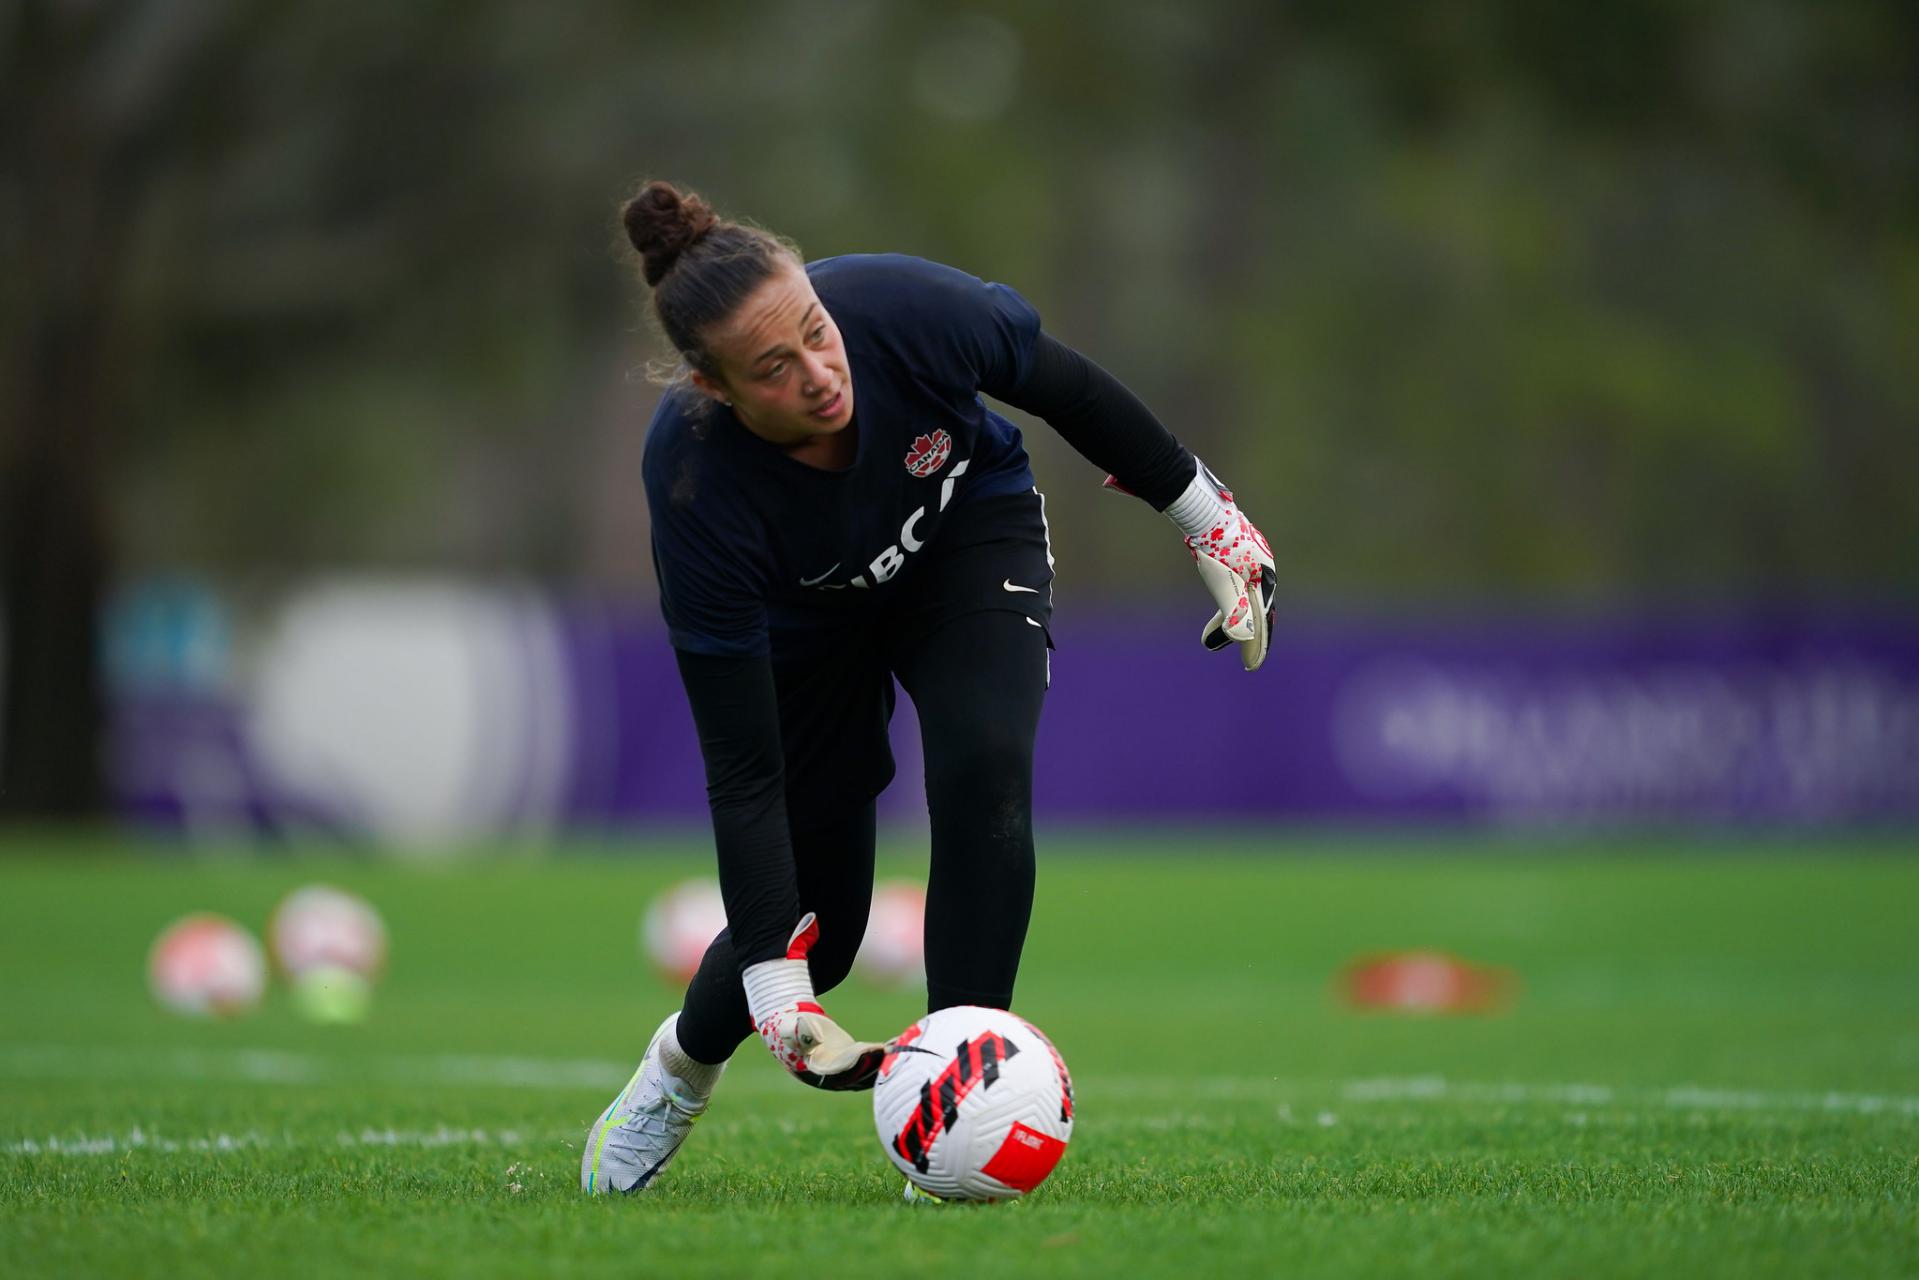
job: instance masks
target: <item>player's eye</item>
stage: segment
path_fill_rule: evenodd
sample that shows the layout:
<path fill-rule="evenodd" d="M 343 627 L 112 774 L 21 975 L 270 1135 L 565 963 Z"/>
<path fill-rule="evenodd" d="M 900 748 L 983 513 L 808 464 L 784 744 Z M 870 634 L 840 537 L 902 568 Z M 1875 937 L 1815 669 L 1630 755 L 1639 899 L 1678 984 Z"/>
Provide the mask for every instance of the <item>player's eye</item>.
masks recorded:
<path fill-rule="evenodd" d="M 762 376 L 769 380 L 781 376 L 785 371 L 787 366 L 785 361 L 781 360 L 776 362 L 768 368 Z"/>
<path fill-rule="evenodd" d="M 808 342 L 816 345 L 823 342 L 825 334 L 825 325 L 821 323 L 809 336 Z"/>

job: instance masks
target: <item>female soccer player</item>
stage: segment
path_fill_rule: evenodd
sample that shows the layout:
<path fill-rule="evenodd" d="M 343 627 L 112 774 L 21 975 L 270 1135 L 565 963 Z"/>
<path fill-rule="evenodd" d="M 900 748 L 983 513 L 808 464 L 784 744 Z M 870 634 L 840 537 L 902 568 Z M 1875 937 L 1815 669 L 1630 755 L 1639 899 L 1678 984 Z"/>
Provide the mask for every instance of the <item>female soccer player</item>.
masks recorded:
<path fill-rule="evenodd" d="M 623 220 L 663 330 L 685 364 L 685 379 L 663 397 L 650 425 L 642 462 L 662 608 L 702 747 L 728 928 L 712 942 L 679 1010 L 658 1028 L 635 1075 L 589 1131 L 581 1177 L 588 1193 L 642 1190 L 674 1157 L 736 1047 L 755 1032 L 791 1074 L 821 1089 L 871 1088 L 884 1046 L 852 1039 L 816 1000 L 846 977 L 865 930 L 874 872 L 875 798 L 894 776 L 887 734 L 896 677 L 914 701 L 921 722 L 932 838 L 924 936 L 929 1007 L 1009 1006 L 1033 897 L 1032 762 L 1040 705 L 1049 680 L 1052 563 L 1043 506 L 1017 428 L 982 403 L 983 393 L 1032 413 L 1179 528 L 1219 612 L 1202 634 L 1209 650 L 1237 643 L 1247 671 L 1264 659 L 1273 605 L 1273 560 L 1265 538 L 1238 512 L 1231 494 L 1113 377 L 1042 331 L 1038 314 L 1014 289 L 900 254 L 843 256 L 804 264 L 793 246 L 757 228 L 721 219 L 699 197 L 653 181 L 625 206 Z"/>

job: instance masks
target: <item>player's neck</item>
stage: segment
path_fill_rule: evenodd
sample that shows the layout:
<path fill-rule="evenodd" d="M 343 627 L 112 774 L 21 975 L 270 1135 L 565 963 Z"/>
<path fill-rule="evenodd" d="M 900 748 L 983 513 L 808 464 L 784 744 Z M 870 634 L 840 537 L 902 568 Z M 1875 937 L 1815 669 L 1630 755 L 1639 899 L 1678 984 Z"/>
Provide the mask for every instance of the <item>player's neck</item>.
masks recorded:
<path fill-rule="evenodd" d="M 788 448 L 788 456 L 813 468 L 833 471 L 844 470 L 852 466 L 857 456 L 858 440 L 856 423 L 849 422 L 844 428 L 829 435 L 816 436 Z"/>

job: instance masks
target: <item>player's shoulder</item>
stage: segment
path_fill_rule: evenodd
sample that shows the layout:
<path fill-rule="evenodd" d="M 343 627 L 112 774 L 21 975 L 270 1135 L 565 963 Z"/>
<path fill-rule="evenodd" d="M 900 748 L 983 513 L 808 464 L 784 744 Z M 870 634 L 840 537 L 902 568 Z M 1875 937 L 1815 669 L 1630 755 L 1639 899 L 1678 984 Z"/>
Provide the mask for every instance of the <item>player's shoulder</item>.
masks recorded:
<path fill-rule="evenodd" d="M 905 254 L 872 254 L 818 260 L 808 268 L 816 290 L 856 357 L 891 356 L 924 380 L 948 383 L 970 395 L 994 369 L 1017 371 L 1041 326 L 1037 311 L 1010 286 L 985 281 L 958 268 Z"/>
<path fill-rule="evenodd" d="M 987 287 L 981 279 L 955 267 L 906 253 L 847 254 L 815 260 L 807 265 L 808 276 L 830 312 L 838 318 L 843 314 L 871 315 L 877 318 L 904 316 L 938 316 Z"/>
<path fill-rule="evenodd" d="M 677 382 L 664 389 L 655 407 L 645 433 L 643 457 L 648 465 L 678 454 L 699 443 L 705 434 L 706 416 L 697 393 L 683 383 Z"/>
<path fill-rule="evenodd" d="M 715 456 L 718 445 L 705 399 L 688 386 L 676 385 L 664 391 L 647 428 L 642 453 L 642 478 L 656 518 L 672 510 L 693 507 L 710 498 L 715 481 L 730 474 L 732 469 L 720 464 Z"/>

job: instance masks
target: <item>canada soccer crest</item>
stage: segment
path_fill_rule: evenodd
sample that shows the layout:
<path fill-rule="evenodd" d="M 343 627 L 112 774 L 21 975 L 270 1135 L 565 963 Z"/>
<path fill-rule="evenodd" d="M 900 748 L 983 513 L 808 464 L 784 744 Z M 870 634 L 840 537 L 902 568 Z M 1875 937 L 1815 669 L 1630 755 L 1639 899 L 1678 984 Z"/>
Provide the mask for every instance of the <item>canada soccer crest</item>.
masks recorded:
<path fill-rule="evenodd" d="M 952 444 L 949 434 L 943 430 L 935 430 L 930 436 L 923 434 L 916 437 L 904 460 L 906 468 L 913 477 L 922 478 L 932 475 L 942 467 L 950 455 Z"/>

